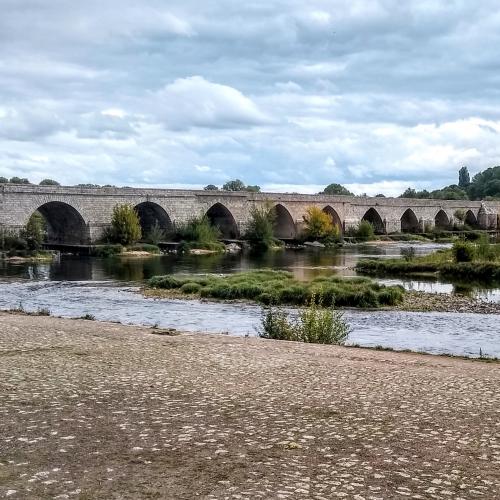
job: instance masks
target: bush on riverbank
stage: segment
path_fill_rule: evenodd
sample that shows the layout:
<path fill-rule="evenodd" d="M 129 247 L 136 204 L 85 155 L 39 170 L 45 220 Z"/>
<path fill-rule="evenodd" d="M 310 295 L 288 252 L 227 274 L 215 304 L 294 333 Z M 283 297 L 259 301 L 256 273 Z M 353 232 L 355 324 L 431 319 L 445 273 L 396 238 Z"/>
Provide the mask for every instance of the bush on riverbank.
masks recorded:
<path fill-rule="evenodd" d="M 381 238 L 375 235 L 375 230 L 373 224 L 366 220 L 361 220 L 357 226 L 358 227 L 351 227 L 346 231 L 346 235 L 355 239 L 362 242 L 370 241 Z"/>
<path fill-rule="evenodd" d="M 42 245 L 46 235 L 46 226 L 45 221 L 39 212 L 35 212 L 29 219 L 26 225 L 18 233 L 6 230 L 0 230 L 0 255 L 9 258 L 15 257 L 26 258 L 40 258 L 51 257 L 53 253 L 42 250 Z"/>
<path fill-rule="evenodd" d="M 341 231 L 339 226 L 335 224 L 332 216 L 324 211 L 320 208 L 315 206 L 311 206 L 306 209 L 306 215 L 303 217 L 305 226 L 304 237 L 307 241 L 316 241 L 320 242 L 326 246 L 332 246 L 341 242 Z"/>
<path fill-rule="evenodd" d="M 105 245 L 95 245 L 90 248 L 90 254 L 91 256 L 104 258 L 113 256 L 121 254 L 125 248 L 120 244 L 107 244 Z"/>
<path fill-rule="evenodd" d="M 176 237 L 181 243 L 179 250 L 181 252 L 188 252 L 192 249 L 204 249 L 213 251 L 222 252 L 225 250 L 224 244 L 219 241 L 220 231 L 217 227 L 213 225 L 207 216 L 192 217 L 186 224 L 178 227 Z"/>
<path fill-rule="evenodd" d="M 254 250 L 261 250 L 278 249 L 283 247 L 283 243 L 281 241 L 274 237 L 274 226 L 276 219 L 276 212 L 273 206 L 266 206 L 262 207 L 253 207 L 250 212 L 250 218 L 245 236 Z"/>
<path fill-rule="evenodd" d="M 271 306 L 265 309 L 261 322 L 262 328 L 259 334 L 262 338 L 278 340 L 299 341 L 309 343 L 329 344 L 344 345 L 350 332 L 350 328 L 342 313 L 331 306 L 327 308 L 322 308 L 322 295 L 317 296 L 312 295 L 306 308 L 299 311 L 297 317 L 292 317 L 281 308 Z"/>
<path fill-rule="evenodd" d="M 156 245 L 145 243 L 136 243 L 136 244 L 128 246 L 127 245 L 126 251 L 133 252 L 147 252 L 153 254 L 159 254 L 160 252 L 160 248 Z"/>
<path fill-rule="evenodd" d="M 184 294 L 194 294 L 204 298 L 210 298 L 226 300 L 250 300 L 265 304 L 271 304 L 304 305 L 308 304 L 312 297 L 321 297 L 322 306 L 327 306 L 373 308 L 398 304 L 403 298 L 404 290 L 398 286 L 387 286 L 381 285 L 367 278 L 359 278 L 347 279 L 336 276 L 320 277 L 308 282 L 302 282 L 295 279 L 291 273 L 283 271 L 261 270 L 233 274 L 225 276 L 178 276 L 170 275 L 153 277 L 149 281 L 149 286 L 153 288 L 171 290 Z"/>
<path fill-rule="evenodd" d="M 426 256 L 415 257 L 410 261 L 399 259 L 375 259 L 361 260 L 356 266 L 356 271 L 363 274 L 378 276 L 418 276 L 432 274 L 456 281 L 473 281 L 486 284 L 500 282 L 500 245 L 491 245 L 487 239 L 482 238 L 475 244 L 462 241 L 456 241 L 452 249 L 438 251 Z"/>
<path fill-rule="evenodd" d="M 130 245 L 135 243 L 142 238 L 141 226 L 139 216 L 136 210 L 132 205 L 124 204 L 120 205 L 116 205 L 113 209 L 110 234 L 112 242 L 113 243 L 124 245 Z"/>

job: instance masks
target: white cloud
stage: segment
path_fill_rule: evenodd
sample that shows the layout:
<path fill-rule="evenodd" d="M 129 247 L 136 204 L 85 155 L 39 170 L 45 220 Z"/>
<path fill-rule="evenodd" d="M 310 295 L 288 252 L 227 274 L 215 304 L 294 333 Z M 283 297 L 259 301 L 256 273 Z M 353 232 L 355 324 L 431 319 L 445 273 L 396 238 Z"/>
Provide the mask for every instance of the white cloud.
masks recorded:
<path fill-rule="evenodd" d="M 37 180 L 51 176 L 65 183 L 89 182 L 114 184 L 191 185 L 219 184 L 236 176 L 266 189 L 315 192 L 333 181 L 347 184 L 356 192 L 395 194 L 411 184 L 428 190 L 456 181 L 456 169 L 467 163 L 472 173 L 500 162 L 500 100 L 497 64 L 500 57 L 500 18 L 497 1 L 449 2 L 382 0 L 278 0 L 244 3 L 227 0 L 188 0 L 175 4 L 158 0 L 119 0 L 75 2 L 30 0 L 6 0 L 0 19 L 0 175 L 19 175 Z"/>
<path fill-rule="evenodd" d="M 160 91 L 155 94 L 154 104 L 156 112 L 169 128 L 176 129 L 183 129 L 191 127 L 226 128 L 234 128 L 268 124 L 272 122 L 270 118 L 260 110 L 254 102 L 237 90 L 229 86 L 211 82 L 200 76 L 194 76 L 186 78 L 181 78 L 166 86 Z"/>

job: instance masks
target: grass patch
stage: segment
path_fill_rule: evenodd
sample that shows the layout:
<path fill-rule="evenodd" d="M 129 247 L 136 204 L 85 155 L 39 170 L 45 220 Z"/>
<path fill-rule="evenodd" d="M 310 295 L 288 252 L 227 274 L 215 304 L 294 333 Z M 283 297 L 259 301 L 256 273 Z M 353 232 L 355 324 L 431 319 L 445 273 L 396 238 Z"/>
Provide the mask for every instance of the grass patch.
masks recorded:
<path fill-rule="evenodd" d="M 96 245 L 91 247 L 90 251 L 90 255 L 96 257 L 100 257 L 104 258 L 113 256 L 121 254 L 125 248 L 120 244 L 107 244 L 105 245 Z"/>
<path fill-rule="evenodd" d="M 300 306 L 309 304 L 311 299 L 320 301 L 323 306 L 374 308 L 385 306 L 396 305 L 402 301 L 404 291 L 402 287 L 381 285 L 367 278 L 346 279 L 338 276 L 320 277 L 308 282 L 301 282 L 295 279 L 291 273 L 285 271 L 263 270 L 258 270 L 222 276 L 178 276 L 170 275 L 153 277 L 149 281 L 149 287 L 157 289 L 174 290 L 182 294 L 196 295 L 203 298 L 209 298 L 225 300 L 249 300 L 268 305 L 295 305 Z"/>
<path fill-rule="evenodd" d="M 398 277 L 405 276 L 414 277 L 434 275 L 453 281 L 465 282 L 475 282 L 479 284 L 491 284 L 500 283 L 500 245 L 492 245 L 481 239 L 475 244 L 463 241 L 456 241 L 452 249 L 440 250 L 426 256 L 413 257 L 409 260 L 403 259 L 369 259 L 358 262 L 356 266 L 356 272 L 372 276 L 394 276 Z"/>
<path fill-rule="evenodd" d="M 156 245 L 145 243 L 138 243 L 131 245 L 127 246 L 127 251 L 133 251 L 146 252 L 154 254 L 160 254 L 160 248 Z"/>

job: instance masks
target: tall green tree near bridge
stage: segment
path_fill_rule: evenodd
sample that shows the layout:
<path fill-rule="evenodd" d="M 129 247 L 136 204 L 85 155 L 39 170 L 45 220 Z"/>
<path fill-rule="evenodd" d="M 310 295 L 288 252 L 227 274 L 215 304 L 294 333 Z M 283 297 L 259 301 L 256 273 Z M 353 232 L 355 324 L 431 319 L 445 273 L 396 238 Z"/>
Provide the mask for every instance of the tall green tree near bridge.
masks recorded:
<path fill-rule="evenodd" d="M 112 218 L 111 225 L 112 223 L 111 235 L 114 242 L 124 245 L 129 245 L 134 243 L 141 239 L 142 235 L 140 220 L 137 211 L 130 205 L 125 204 L 121 205 L 116 205 L 113 210 Z"/>

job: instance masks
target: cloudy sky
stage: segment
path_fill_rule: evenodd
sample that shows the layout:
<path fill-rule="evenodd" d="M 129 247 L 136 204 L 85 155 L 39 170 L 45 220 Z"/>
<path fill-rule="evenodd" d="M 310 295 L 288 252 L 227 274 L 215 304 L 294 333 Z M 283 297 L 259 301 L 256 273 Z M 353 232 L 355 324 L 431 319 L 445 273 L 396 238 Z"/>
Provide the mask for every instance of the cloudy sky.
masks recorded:
<path fill-rule="evenodd" d="M 343 183 L 356 192 L 399 194 L 408 186 L 434 188 L 456 182 L 458 167 L 468 165 L 472 173 L 500 163 L 500 12 L 499 0 L 307 0 L 255 0 L 241 3 L 231 0 L 140 0 L 87 0 L 79 2 L 64 0 L 0 0 L 0 175 L 29 177 L 35 183 L 48 176 L 66 184 L 87 183 L 184 187 L 220 184 L 235 177 L 273 191 L 316 192 L 331 182 Z"/>

